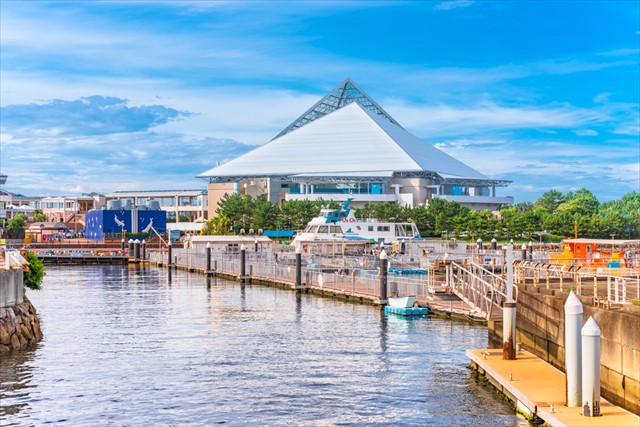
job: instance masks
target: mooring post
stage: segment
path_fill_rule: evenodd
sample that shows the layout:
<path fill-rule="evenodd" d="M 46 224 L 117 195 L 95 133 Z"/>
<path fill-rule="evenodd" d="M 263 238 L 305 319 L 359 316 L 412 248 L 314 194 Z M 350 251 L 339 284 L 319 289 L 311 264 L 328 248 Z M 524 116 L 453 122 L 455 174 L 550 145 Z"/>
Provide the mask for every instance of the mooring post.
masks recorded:
<path fill-rule="evenodd" d="M 582 339 L 582 399 L 584 403 L 583 408 L 583 415 L 592 417 L 600 415 L 600 339 L 601 331 L 592 317 L 589 317 L 581 331 Z"/>
<path fill-rule="evenodd" d="M 302 289 L 302 282 L 301 278 L 302 278 L 301 272 L 302 262 L 302 246 L 301 244 L 297 246 L 296 245 L 295 252 L 296 260 L 296 264 L 295 269 L 296 267 L 295 276 L 295 289 L 298 290 Z"/>
<path fill-rule="evenodd" d="M 258 238 L 254 238 L 254 252 L 256 252 L 257 254 L 259 247 L 259 243 L 257 239 Z"/>
<path fill-rule="evenodd" d="M 146 260 L 146 240 L 143 239 L 141 243 L 141 259 L 142 261 Z"/>
<path fill-rule="evenodd" d="M 134 256 L 135 260 L 139 260 L 140 258 L 140 242 L 137 238 L 134 242 Z"/>
<path fill-rule="evenodd" d="M 134 255 L 134 241 L 133 239 L 129 239 L 128 244 L 128 257 L 133 257 Z"/>
<path fill-rule="evenodd" d="M 495 251 L 496 249 L 497 251 L 497 240 L 494 238 L 492 238 L 491 243 L 491 250 Z"/>
<path fill-rule="evenodd" d="M 477 248 L 479 254 L 482 251 L 483 247 L 483 242 L 481 238 L 478 238 L 477 243 Z"/>
<path fill-rule="evenodd" d="M 506 300 L 503 305 L 503 360 L 516 360 L 516 350 L 515 346 L 516 336 L 516 303 L 513 299 L 513 243 L 510 243 L 506 248 L 506 267 L 507 271 L 506 278 Z"/>
<path fill-rule="evenodd" d="M 523 243 L 521 247 L 521 251 L 522 261 L 526 261 L 527 259 L 527 245 Z"/>
<path fill-rule="evenodd" d="M 172 265 L 171 261 L 172 259 L 172 244 L 170 240 L 169 240 L 167 244 L 168 252 L 167 264 L 167 268 L 170 269 Z"/>
<path fill-rule="evenodd" d="M 246 274 L 246 247 L 243 242 L 240 247 L 240 278 L 244 284 L 244 282 Z"/>
<path fill-rule="evenodd" d="M 581 382 L 582 369 L 581 362 L 582 355 L 581 334 L 583 311 L 583 305 L 573 291 L 571 291 L 564 305 L 565 319 L 565 367 L 567 382 L 567 401 L 566 403 L 568 407 L 579 407 L 582 405 Z"/>
<path fill-rule="evenodd" d="M 528 244 L 529 256 L 529 258 L 532 262 L 533 258 L 533 244 L 531 240 L 530 240 Z"/>
<path fill-rule="evenodd" d="M 380 305 L 386 305 L 388 301 L 387 292 L 388 268 L 388 257 L 386 251 L 382 249 L 379 256 L 380 258 L 380 284 L 379 282 L 380 290 Z"/>
<path fill-rule="evenodd" d="M 120 250 L 121 248 L 121 252 L 124 256 L 125 243 L 124 236 L 121 240 L 121 245 Z"/>
<path fill-rule="evenodd" d="M 206 247 L 206 274 L 208 277 L 211 273 L 211 246 L 209 242 L 207 242 Z"/>

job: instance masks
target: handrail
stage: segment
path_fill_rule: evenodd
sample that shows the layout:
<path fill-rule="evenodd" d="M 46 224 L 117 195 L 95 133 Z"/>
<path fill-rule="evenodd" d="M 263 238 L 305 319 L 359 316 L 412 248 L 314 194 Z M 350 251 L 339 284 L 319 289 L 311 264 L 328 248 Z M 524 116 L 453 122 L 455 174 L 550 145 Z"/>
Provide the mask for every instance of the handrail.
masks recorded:
<path fill-rule="evenodd" d="M 151 230 L 157 235 L 162 243 L 167 247 L 170 245 L 165 241 L 157 230 L 152 226 L 151 225 Z"/>

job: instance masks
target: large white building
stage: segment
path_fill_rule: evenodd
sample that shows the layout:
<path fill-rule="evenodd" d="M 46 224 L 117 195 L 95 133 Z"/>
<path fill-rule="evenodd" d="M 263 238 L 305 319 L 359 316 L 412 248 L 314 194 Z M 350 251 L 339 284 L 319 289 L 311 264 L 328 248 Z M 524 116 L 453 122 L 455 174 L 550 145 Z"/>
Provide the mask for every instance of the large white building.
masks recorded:
<path fill-rule="evenodd" d="M 412 206 L 428 203 L 429 199 L 436 197 L 458 202 L 473 209 L 494 209 L 501 205 L 513 204 L 513 197 L 497 197 L 495 187 L 506 187 L 511 181 L 490 179 L 407 131 L 366 94 L 351 79 L 346 79 L 333 90 L 269 142 L 235 159 L 206 171 L 197 176 L 208 180 L 209 210 L 215 210 L 218 201 L 225 193 L 234 192 L 251 195 L 263 194 L 272 202 L 299 199 L 330 199 L 340 201 L 353 196 L 353 205 L 357 207 L 367 202 L 396 202 Z"/>

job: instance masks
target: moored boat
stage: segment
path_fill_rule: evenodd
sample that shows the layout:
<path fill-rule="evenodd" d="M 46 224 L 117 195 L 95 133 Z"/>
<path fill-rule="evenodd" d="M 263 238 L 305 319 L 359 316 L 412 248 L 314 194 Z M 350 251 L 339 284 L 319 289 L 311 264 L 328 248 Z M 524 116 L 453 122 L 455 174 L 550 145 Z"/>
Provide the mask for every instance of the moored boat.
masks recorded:
<path fill-rule="evenodd" d="M 414 306 L 416 296 L 397 296 L 395 297 L 388 297 L 388 306 L 396 308 L 409 308 Z"/>
<path fill-rule="evenodd" d="M 301 242 L 346 240 L 347 241 L 366 241 L 389 244 L 396 241 L 417 240 L 422 240 L 416 225 L 411 222 L 398 223 L 379 221 L 375 219 L 358 219 L 349 207 L 352 198 L 348 198 L 340 209 L 323 208 L 318 216 L 311 220 L 303 232 L 297 234 L 291 243 L 297 246 Z"/>

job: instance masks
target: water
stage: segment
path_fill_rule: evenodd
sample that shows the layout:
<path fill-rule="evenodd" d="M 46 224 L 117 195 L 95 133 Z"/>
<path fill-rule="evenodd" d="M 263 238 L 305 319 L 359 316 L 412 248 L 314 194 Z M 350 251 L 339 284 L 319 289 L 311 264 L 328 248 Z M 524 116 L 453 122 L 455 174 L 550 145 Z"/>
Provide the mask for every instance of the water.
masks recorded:
<path fill-rule="evenodd" d="M 408 319 L 384 315 L 374 306 L 360 305 L 256 285 L 243 288 L 237 283 L 217 279 L 208 289 L 204 275 L 175 272 L 170 282 L 165 269 L 99 266 L 48 268 L 42 292 L 28 291 L 28 295 L 38 310 L 45 339 L 29 348 L 0 358 L 0 425 L 144 426 L 169 425 L 191 426 L 210 425 L 348 425 L 529 426 L 528 422 L 515 414 L 491 386 L 467 368 L 466 348 L 487 346 L 485 327 L 435 318 Z"/>

